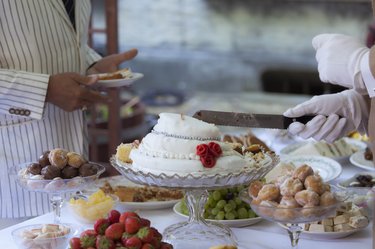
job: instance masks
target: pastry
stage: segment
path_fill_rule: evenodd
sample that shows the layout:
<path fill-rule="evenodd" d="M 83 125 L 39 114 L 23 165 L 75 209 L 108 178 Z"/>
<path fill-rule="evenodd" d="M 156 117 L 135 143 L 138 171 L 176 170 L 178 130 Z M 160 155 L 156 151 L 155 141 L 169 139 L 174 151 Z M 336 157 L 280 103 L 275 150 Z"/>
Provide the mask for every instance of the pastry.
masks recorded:
<path fill-rule="evenodd" d="M 70 166 L 69 165 L 65 167 L 61 170 L 61 177 L 64 179 L 70 179 L 75 177 L 79 175 L 79 171 L 76 167 Z"/>
<path fill-rule="evenodd" d="M 324 193 L 325 191 L 325 187 L 322 178 L 318 175 L 311 175 L 307 177 L 306 178 L 304 184 L 306 189 L 309 190 L 313 191 L 320 195 Z"/>
<path fill-rule="evenodd" d="M 279 208 L 274 211 L 274 217 L 278 220 L 283 220 L 287 221 L 293 219 L 298 215 L 298 211 L 296 211 L 287 207 L 283 205 L 279 204 L 277 207 Z"/>
<path fill-rule="evenodd" d="M 40 175 L 41 173 L 42 166 L 38 163 L 31 163 L 27 168 L 27 172 L 32 174 L 35 175 Z"/>
<path fill-rule="evenodd" d="M 260 190 L 263 186 L 263 183 L 261 181 L 257 180 L 252 182 L 251 183 L 249 186 L 248 190 L 249 194 L 252 198 L 256 198 L 257 197 Z"/>
<path fill-rule="evenodd" d="M 294 197 L 290 196 L 283 196 L 281 200 L 280 199 L 280 204 L 282 207 L 291 208 L 297 208 L 301 207 L 295 199 Z"/>
<path fill-rule="evenodd" d="M 296 169 L 293 174 L 293 177 L 297 178 L 302 182 L 304 182 L 307 176 L 313 175 L 314 173 L 313 169 L 309 166 L 305 164 Z"/>
<path fill-rule="evenodd" d="M 299 178 L 296 179 L 291 177 L 289 178 L 287 178 L 280 186 L 280 192 L 282 196 L 291 196 L 293 197 L 297 192 L 301 191 L 304 187 L 302 183 Z"/>
<path fill-rule="evenodd" d="M 329 206 L 335 204 L 337 201 L 333 193 L 329 192 L 325 192 L 321 195 L 320 200 L 320 205 L 323 206 Z"/>
<path fill-rule="evenodd" d="M 124 144 L 122 143 L 117 147 L 116 152 L 116 158 L 121 161 L 125 163 L 132 163 L 132 161 L 129 156 L 130 156 L 130 153 L 133 148 L 136 148 L 135 143 L 130 143 Z"/>
<path fill-rule="evenodd" d="M 51 164 L 52 165 L 57 167 L 60 169 L 64 168 L 67 164 L 68 160 L 67 154 L 69 153 L 66 150 L 57 148 L 50 151 L 49 156 L 49 160 Z"/>
<path fill-rule="evenodd" d="M 258 198 L 264 201 L 275 201 L 279 199 L 280 195 L 280 191 L 278 187 L 273 184 L 267 184 L 263 186 L 258 193 Z"/>
<path fill-rule="evenodd" d="M 46 151 L 39 157 L 38 161 L 41 166 L 44 167 L 51 164 L 49 161 L 49 152 L 51 151 Z"/>
<path fill-rule="evenodd" d="M 54 178 L 59 177 L 61 176 L 61 172 L 60 168 L 57 167 L 53 165 L 49 165 L 43 168 L 42 167 L 41 173 L 46 180 L 50 180 Z"/>
<path fill-rule="evenodd" d="M 126 68 L 110 73 L 101 74 L 98 76 L 99 80 L 106 80 L 123 79 L 128 79 L 133 77 L 133 75 L 130 69 L 129 68 Z"/>
<path fill-rule="evenodd" d="M 97 168 L 95 165 L 88 163 L 86 163 L 82 165 L 79 169 L 79 175 L 83 177 L 95 175 L 96 174 L 98 169 Z"/>
<path fill-rule="evenodd" d="M 79 168 L 80 166 L 86 162 L 86 160 L 79 154 L 75 152 L 69 152 L 67 153 L 67 157 L 68 159 L 67 164 L 75 168 Z"/>
<path fill-rule="evenodd" d="M 320 202 L 320 198 L 318 194 L 316 192 L 309 190 L 304 190 L 297 192 L 295 196 L 295 199 L 299 205 L 304 206 L 308 204 L 312 206 L 318 206 Z"/>

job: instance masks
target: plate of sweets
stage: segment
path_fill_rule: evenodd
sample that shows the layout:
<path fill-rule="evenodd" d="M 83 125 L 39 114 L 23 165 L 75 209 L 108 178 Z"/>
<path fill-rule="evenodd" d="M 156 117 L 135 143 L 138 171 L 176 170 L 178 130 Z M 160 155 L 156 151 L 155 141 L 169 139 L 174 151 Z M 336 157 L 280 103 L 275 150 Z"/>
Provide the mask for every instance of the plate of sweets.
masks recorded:
<path fill-rule="evenodd" d="M 369 224 L 369 218 L 368 213 L 365 208 L 357 206 L 357 205 L 351 202 L 346 202 L 337 209 L 335 215 L 316 222 L 304 224 L 301 233 L 300 237 L 315 240 L 339 239 L 346 237 L 354 233 L 364 230 Z M 278 224 L 284 228 L 287 226 L 279 222 Z"/>
<path fill-rule="evenodd" d="M 246 187 L 242 186 L 230 188 L 225 188 L 214 190 L 209 191 L 208 199 L 205 205 L 203 215 L 206 221 L 213 221 L 221 223 L 230 227 L 243 227 L 255 224 L 261 221 L 263 219 L 257 216 L 247 203 L 241 200 L 241 198 L 237 195 Z M 181 201 L 175 204 L 173 208 L 174 212 L 182 217 L 189 218 L 189 211 L 187 206 L 185 200 L 181 200 Z"/>
<path fill-rule="evenodd" d="M 101 190 L 108 194 L 116 195 L 119 199 L 117 206 L 119 209 L 128 210 L 152 210 L 170 208 L 182 199 L 184 194 L 183 191 L 175 189 L 168 189 L 160 187 L 155 187 L 147 186 L 136 184 L 128 180 L 121 176 L 113 177 L 101 180 L 99 185 Z"/>
<path fill-rule="evenodd" d="M 371 151 L 368 147 L 364 150 L 362 150 L 355 153 L 350 157 L 350 163 L 357 167 L 368 170 L 373 171 L 375 171 L 375 167 L 373 163 L 373 156 Z"/>
<path fill-rule="evenodd" d="M 110 88 L 111 87 L 117 87 L 128 86 L 130 85 L 137 80 L 141 79 L 144 75 L 142 73 L 138 73 L 132 72 L 130 68 L 126 68 L 110 73 L 98 74 L 98 80 L 96 84 L 97 86 Z"/>

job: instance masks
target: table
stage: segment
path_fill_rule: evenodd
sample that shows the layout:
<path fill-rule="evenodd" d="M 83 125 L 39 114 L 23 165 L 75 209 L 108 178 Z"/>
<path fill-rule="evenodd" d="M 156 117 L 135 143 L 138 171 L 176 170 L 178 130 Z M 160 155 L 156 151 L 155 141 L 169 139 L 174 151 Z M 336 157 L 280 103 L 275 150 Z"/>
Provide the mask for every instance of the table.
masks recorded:
<path fill-rule="evenodd" d="M 234 228 L 232 229 L 239 242 L 240 249 L 276 249 L 289 248 L 290 242 L 286 230 L 273 223 L 264 220 L 254 225 L 242 228 Z M 313 240 L 301 239 L 299 243 L 299 248 L 310 249 L 322 248 L 339 249 L 368 249 L 372 248 L 374 234 L 372 228 L 372 223 L 366 229 L 341 239 L 320 241 Z M 167 226 L 185 220 L 171 210 L 173 209 L 163 209 L 165 210 L 145 211 L 139 211 L 141 216 L 150 219 L 152 223 L 159 231 L 163 231 Z M 17 227 L 28 224 L 47 223 L 53 221 L 53 213 L 49 213 L 26 221 L 8 228 L 0 230 L 0 242 L 1 248 L 15 249 L 16 247 L 12 240 L 11 231 Z M 348 178 L 354 174 L 363 170 L 353 166 L 348 162 L 342 163 L 343 169 L 342 173 L 334 182 L 340 181 Z M 62 213 L 62 222 L 73 223 L 78 223 L 70 214 L 68 210 L 64 206 Z M 279 143 L 274 143 L 273 148 L 277 151 L 282 147 Z M 92 228 L 93 225 L 81 224 L 83 228 Z M 265 136 L 264 134 L 272 134 L 269 132 L 262 133 L 258 132 L 260 137 Z"/>

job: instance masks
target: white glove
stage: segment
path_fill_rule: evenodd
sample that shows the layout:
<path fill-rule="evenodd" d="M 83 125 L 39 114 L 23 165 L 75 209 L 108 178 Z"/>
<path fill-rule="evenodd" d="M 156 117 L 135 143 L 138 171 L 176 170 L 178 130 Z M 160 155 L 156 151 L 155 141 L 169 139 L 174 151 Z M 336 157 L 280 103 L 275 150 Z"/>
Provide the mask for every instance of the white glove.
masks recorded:
<path fill-rule="evenodd" d="M 316 59 L 318 63 L 318 70 L 321 81 L 335 84 L 354 89 L 362 94 L 367 94 L 367 90 L 361 75 L 361 63 L 362 59 L 368 59 L 365 54 L 369 53 L 369 49 L 364 44 L 352 37 L 339 34 L 323 34 L 313 37 L 312 44 L 316 51 Z"/>
<path fill-rule="evenodd" d="M 305 115 L 317 115 L 314 118 L 305 124 L 294 122 L 287 128 L 289 132 L 294 135 L 298 135 L 306 139 L 312 137 L 317 140 L 325 140 L 329 142 L 332 142 L 338 138 L 344 136 L 351 131 L 357 130 L 361 133 L 366 133 L 366 128 L 368 123 L 369 107 L 364 97 L 354 90 L 347 90 L 339 93 L 316 96 L 305 102 L 287 110 L 283 115 L 287 117 L 299 117 Z"/>

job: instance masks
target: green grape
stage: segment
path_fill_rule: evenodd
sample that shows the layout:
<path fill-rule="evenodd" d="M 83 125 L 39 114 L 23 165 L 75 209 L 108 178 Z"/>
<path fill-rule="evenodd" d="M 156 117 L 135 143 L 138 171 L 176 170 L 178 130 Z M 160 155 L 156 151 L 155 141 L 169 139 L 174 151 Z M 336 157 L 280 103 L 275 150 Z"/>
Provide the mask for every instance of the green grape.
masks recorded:
<path fill-rule="evenodd" d="M 244 185 L 241 185 L 237 186 L 237 192 L 241 192 L 245 187 Z"/>
<path fill-rule="evenodd" d="M 245 219 L 249 217 L 249 214 L 246 208 L 242 207 L 243 208 L 239 208 L 237 211 L 239 219 Z"/>
<path fill-rule="evenodd" d="M 235 209 L 231 211 L 234 215 L 235 218 L 233 219 L 238 219 L 238 213 Z"/>
<path fill-rule="evenodd" d="M 237 207 L 243 203 L 241 199 L 239 197 L 235 197 L 234 200 L 237 206 Z"/>
<path fill-rule="evenodd" d="M 215 216 L 219 213 L 220 210 L 216 208 L 214 208 L 211 210 L 211 214 Z"/>
<path fill-rule="evenodd" d="M 211 219 L 212 220 L 216 219 L 215 216 L 211 215 L 210 215 L 205 219 Z"/>
<path fill-rule="evenodd" d="M 209 215 L 210 216 L 208 212 L 204 212 L 204 215 L 203 215 L 205 219 L 209 219 Z"/>
<path fill-rule="evenodd" d="M 219 190 L 222 196 L 224 196 L 228 193 L 228 189 L 224 188 L 225 189 L 221 189 Z"/>
<path fill-rule="evenodd" d="M 228 205 L 227 203 L 224 207 L 225 212 L 229 212 L 233 210 L 233 206 L 232 205 L 228 203 Z"/>
<path fill-rule="evenodd" d="M 209 207 L 214 208 L 216 206 L 216 202 L 213 197 L 214 196 L 209 196 L 207 202 Z"/>
<path fill-rule="evenodd" d="M 216 220 L 224 220 L 225 216 L 225 215 L 224 211 L 219 211 L 219 212 L 215 217 Z"/>
<path fill-rule="evenodd" d="M 225 215 L 225 219 L 227 220 L 231 220 L 235 219 L 235 214 L 232 212 L 227 212 Z"/>
<path fill-rule="evenodd" d="M 224 200 L 221 200 L 217 202 L 216 207 L 217 208 L 220 210 L 223 210 L 224 206 L 228 203 Z"/>
<path fill-rule="evenodd" d="M 182 201 L 181 202 L 181 207 L 180 205 L 181 211 L 182 213 L 186 215 L 189 215 L 189 211 L 186 204 L 185 200 L 184 200 Z"/>
<path fill-rule="evenodd" d="M 220 191 L 216 190 L 212 193 L 212 196 L 215 201 L 219 201 L 222 197 Z"/>
<path fill-rule="evenodd" d="M 248 213 L 249 218 L 253 218 L 257 217 L 257 216 L 255 212 L 252 210 L 250 209 L 249 208 Z"/>
<path fill-rule="evenodd" d="M 235 201 L 233 200 L 229 200 L 228 203 L 229 204 L 232 206 L 232 209 L 236 209 L 237 205 Z"/>

